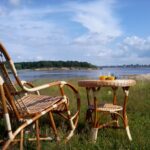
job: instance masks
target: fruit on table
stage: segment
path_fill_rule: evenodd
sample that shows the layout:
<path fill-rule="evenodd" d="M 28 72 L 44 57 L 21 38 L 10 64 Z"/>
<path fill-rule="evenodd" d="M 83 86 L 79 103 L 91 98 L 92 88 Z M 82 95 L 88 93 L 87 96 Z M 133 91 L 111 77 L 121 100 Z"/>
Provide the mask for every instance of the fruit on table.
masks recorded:
<path fill-rule="evenodd" d="M 109 76 L 100 76 L 99 79 L 102 80 L 107 80 L 105 79 Z"/>
<path fill-rule="evenodd" d="M 115 77 L 113 76 L 100 76 L 99 79 L 102 80 L 115 80 Z"/>
<path fill-rule="evenodd" d="M 109 76 L 105 79 L 108 80 L 115 80 L 115 77 L 113 76 Z"/>

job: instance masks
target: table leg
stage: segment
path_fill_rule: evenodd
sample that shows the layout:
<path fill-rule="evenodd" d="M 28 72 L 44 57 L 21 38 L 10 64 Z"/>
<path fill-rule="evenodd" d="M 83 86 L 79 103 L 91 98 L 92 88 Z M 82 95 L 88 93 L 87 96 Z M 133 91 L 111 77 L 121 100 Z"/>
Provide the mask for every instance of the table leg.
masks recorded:
<path fill-rule="evenodd" d="M 112 87 L 113 93 L 113 104 L 116 105 L 117 105 L 117 91 L 118 87 Z M 115 120 L 114 126 L 117 128 L 118 126 L 119 128 L 118 115 L 114 114 L 111 114 L 112 119 Z"/>
<path fill-rule="evenodd" d="M 98 128 L 94 128 L 94 126 L 91 130 L 91 137 L 92 143 L 96 143 L 98 131 Z"/>
<path fill-rule="evenodd" d="M 95 143 L 97 139 L 98 129 L 99 129 L 98 126 L 98 118 L 97 105 L 97 101 L 96 92 L 100 90 L 100 88 L 95 89 L 97 88 L 92 88 L 93 93 L 94 105 L 94 115 L 93 126 L 91 132 L 91 138 L 93 143 Z"/>
<path fill-rule="evenodd" d="M 124 126 L 126 130 L 127 134 L 128 137 L 131 142 L 132 140 L 132 139 L 129 127 L 128 122 L 128 120 L 126 112 L 126 106 L 128 98 L 129 92 L 129 87 L 125 87 L 124 89 L 123 87 L 123 90 L 125 94 L 124 100 L 123 113 Z"/>
<path fill-rule="evenodd" d="M 90 97 L 91 99 L 90 95 L 90 91 L 93 89 L 87 87 L 86 90 L 87 98 L 88 104 L 88 108 L 86 114 L 86 121 L 89 123 L 93 123 L 93 120 L 92 115 L 93 111 L 94 110 L 90 109 L 91 103 Z"/>
<path fill-rule="evenodd" d="M 93 123 L 93 119 L 92 116 L 93 110 L 89 109 L 87 109 L 86 116 L 86 121 L 89 123 Z"/>

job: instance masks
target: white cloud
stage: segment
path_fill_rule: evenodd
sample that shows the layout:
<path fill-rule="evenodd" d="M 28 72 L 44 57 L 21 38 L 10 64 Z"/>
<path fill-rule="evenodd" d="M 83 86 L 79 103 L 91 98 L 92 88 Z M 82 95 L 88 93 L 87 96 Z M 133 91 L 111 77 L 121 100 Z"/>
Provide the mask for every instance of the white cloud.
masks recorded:
<path fill-rule="evenodd" d="M 103 36 L 98 33 L 93 33 L 89 32 L 91 33 L 87 33 L 81 36 L 76 38 L 75 40 L 74 38 L 74 43 L 82 45 L 88 45 L 86 44 L 91 45 L 96 45 L 94 44 L 98 45 L 96 44 L 101 45 L 99 44 L 104 45 L 105 45 L 112 41 L 114 38 L 112 37 L 107 36 Z"/>
<path fill-rule="evenodd" d="M 114 14 L 114 5 L 116 0 L 99 0 L 95 1 L 88 2 L 85 4 L 74 4 L 73 8 L 72 8 L 75 14 L 73 20 L 79 23 L 88 30 L 88 33 L 79 37 L 74 41 L 80 43 L 89 43 L 87 44 L 94 43 L 105 43 L 109 42 L 118 37 L 121 36 L 122 32 L 122 30 L 120 26 L 119 19 Z"/>
<path fill-rule="evenodd" d="M 5 11 L 5 14 L 2 16 L 0 16 L 1 21 L 0 24 L 0 35 L 1 41 L 7 44 L 7 47 L 10 52 L 15 60 L 16 61 L 24 61 L 29 60 L 29 55 L 31 55 L 30 60 L 37 60 L 39 59 L 39 55 L 41 55 L 41 58 L 45 59 L 49 59 L 53 58 L 54 51 L 60 47 L 64 44 L 68 43 L 68 41 L 67 37 L 64 32 L 64 28 L 60 28 L 60 26 L 55 22 L 50 20 L 44 19 L 43 18 L 47 15 L 48 15 L 54 12 L 48 7 L 44 9 L 15 9 L 9 12 L 10 11 Z M 20 55 L 24 55 L 24 57 L 19 57 L 17 56 L 22 56 Z M 56 51 L 59 52 L 59 50 Z"/>
<path fill-rule="evenodd" d="M 13 5 L 19 5 L 20 1 L 21 0 L 9 0 L 9 2 Z"/>
<path fill-rule="evenodd" d="M 42 56 L 38 56 L 36 57 L 37 61 L 43 60 L 43 57 Z"/>
<path fill-rule="evenodd" d="M 123 41 L 118 44 L 118 46 L 117 53 L 114 53 L 112 56 L 116 58 L 121 58 L 120 60 L 130 64 L 133 63 L 145 64 L 149 64 L 150 62 L 150 37 L 142 38 L 143 37 L 133 36 L 129 36 L 131 37 L 126 37 Z"/>
<path fill-rule="evenodd" d="M 120 42 L 119 44 L 115 43 L 113 43 L 113 46 L 109 45 L 99 45 L 101 46 L 94 45 L 89 47 L 91 48 L 87 49 L 87 58 L 89 62 L 91 58 L 91 60 L 96 64 L 107 65 L 112 65 L 131 64 L 150 64 L 150 37 L 142 38 L 143 37 L 134 36 L 130 36 L 132 37 L 127 37 L 121 41 Z"/>
<path fill-rule="evenodd" d="M 150 37 L 144 38 L 146 39 L 142 38 L 141 38 L 137 36 L 132 36 L 130 37 L 126 37 L 123 42 L 123 44 L 125 44 L 127 46 L 133 47 L 134 49 L 143 50 L 150 50 Z"/>

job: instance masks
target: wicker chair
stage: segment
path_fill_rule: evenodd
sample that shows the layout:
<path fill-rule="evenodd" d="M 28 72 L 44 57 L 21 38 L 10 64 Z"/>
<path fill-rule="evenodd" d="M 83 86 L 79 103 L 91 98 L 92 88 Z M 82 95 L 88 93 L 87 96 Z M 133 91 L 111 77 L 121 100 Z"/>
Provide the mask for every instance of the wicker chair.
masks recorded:
<path fill-rule="evenodd" d="M 35 87 L 32 84 L 25 81 L 21 81 L 19 78 L 13 62 L 10 57 L 4 46 L 0 42 L 0 75 L 0 118 L 3 114 L 6 124 L 7 134 L 8 135 L 7 140 L 5 136 L 0 142 L 0 143 L 4 143 L 2 149 L 7 149 L 10 145 L 12 143 L 16 142 L 20 142 L 20 149 L 23 149 L 24 130 L 32 124 L 35 124 L 36 138 L 29 139 L 32 141 L 35 140 L 37 141 L 37 149 L 41 148 L 40 144 L 40 140 L 45 140 L 51 138 L 46 138 L 40 137 L 39 119 L 46 114 L 48 114 L 50 120 L 51 126 L 54 132 L 55 138 L 57 140 L 61 140 L 57 129 L 55 123 L 53 116 L 54 113 L 58 114 L 64 118 L 69 124 L 69 131 L 66 131 L 67 133 L 65 137 L 65 141 L 67 141 L 73 136 L 75 128 L 77 127 L 80 105 L 80 100 L 78 92 L 73 86 L 64 81 L 59 81 L 53 82 L 39 86 Z M 65 90 L 63 90 L 67 88 L 73 93 L 74 97 L 77 101 L 77 106 L 73 114 L 70 112 L 69 103 L 70 99 L 65 94 Z M 58 95 L 54 96 L 40 95 L 40 90 L 47 88 L 54 87 L 59 87 Z M 13 124 L 13 120 L 17 120 L 18 124 L 17 128 L 14 129 Z"/>

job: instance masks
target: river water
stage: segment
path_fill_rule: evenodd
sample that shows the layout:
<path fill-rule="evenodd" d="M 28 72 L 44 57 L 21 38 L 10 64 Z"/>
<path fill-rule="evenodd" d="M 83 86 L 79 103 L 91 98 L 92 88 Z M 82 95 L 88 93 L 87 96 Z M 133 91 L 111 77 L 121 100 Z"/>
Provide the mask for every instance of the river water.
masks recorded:
<path fill-rule="evenodd" d="M 108 75 L 112 74 L 120 78 L 124 75 L 142 74 L 145 74 L 150 73 L 150 67 L 145 68 L 141 67 L 139 68 L 106 68 L 95 70 L 49 70 L 45 71 L 27 70 L 19 70 L 18 73 L 21 79 L 24 80 L 29 81 L 37 79 L 44 79 L 59 80 L 73 78 L 87 78 L 96 79 L 101 75 Z"/>

